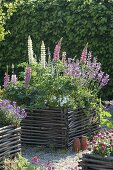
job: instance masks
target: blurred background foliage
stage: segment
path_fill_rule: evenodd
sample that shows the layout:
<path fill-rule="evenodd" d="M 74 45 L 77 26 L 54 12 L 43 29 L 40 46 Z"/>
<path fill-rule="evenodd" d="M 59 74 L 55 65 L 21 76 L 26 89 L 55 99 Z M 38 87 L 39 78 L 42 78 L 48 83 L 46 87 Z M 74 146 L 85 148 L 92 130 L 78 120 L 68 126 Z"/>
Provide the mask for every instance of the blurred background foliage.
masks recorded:
<path fill-rule="evenodd" d="M 5 36 L 5 40 L 0 42 L 0 71 L 1 83 L 3 79 L 3 75 L 6 70 L 6 65 L 9 65 L 9 71 L 13 62 L 16 65 L 20 63 L 28 60 L 27 49 L 27 41 L 29 34 L 33 41 L 34 53 L 37 57 L 38 62 L 40 58 L 40 49 L 41 41 L 44 40 L 47 50 L 50 46 L 51 55 L 52 57 L 55 44 L 63 36 L 62 51 L 67 51 L 67 57 L 80 57 L 82 50 L 88 41 L 90 51 L 92 51 L 93 56 L 97 57 L 100 62 L 101 60 L 103 70 L 110 75 L 110 81 L 108 85 L 101 94 L 100 94 L 103 100 L 113 98 L 113 36 L 113 0 L 20 0 L 18 5 L 16 6 L 16 10 L 9 20 L 7 20 L 4 26 L 6 30 L 10 30 L 10 33 Z M 5 0 L 6 2 L 10 2 L 9 0 Z"/>

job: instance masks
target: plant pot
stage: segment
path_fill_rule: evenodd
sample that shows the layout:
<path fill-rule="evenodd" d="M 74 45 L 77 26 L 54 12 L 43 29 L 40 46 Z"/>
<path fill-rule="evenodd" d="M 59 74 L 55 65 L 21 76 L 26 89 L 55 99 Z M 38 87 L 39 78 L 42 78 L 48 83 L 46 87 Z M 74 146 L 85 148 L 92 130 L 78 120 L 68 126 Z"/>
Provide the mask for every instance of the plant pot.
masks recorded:
<path fill-rule="evenodd" d="M 73 146 L 72 147 L 74 152 L 79 152 L 81 149 L 81 143 L 79 138 L 75 138 L 73 142 Z"/>
<path fill-rule="evenodd" d="M 88 141 L 86 136 L 81 136 L 80 140 L 81 142 L 81 148 L 83 151 L 87 149 L 88 147 Z"/>

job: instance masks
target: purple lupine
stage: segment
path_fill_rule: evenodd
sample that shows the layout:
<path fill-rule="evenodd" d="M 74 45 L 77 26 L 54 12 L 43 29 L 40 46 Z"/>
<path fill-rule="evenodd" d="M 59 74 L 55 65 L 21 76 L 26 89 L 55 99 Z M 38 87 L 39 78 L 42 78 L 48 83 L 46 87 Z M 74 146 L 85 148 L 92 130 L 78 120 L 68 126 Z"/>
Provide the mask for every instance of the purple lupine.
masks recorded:
<path fill-rule="evenodd" d="M 67 74 L 74 77 L 80 77 L 81 75 L 81 70 L 79 64 L 80 64 L 78 59 L 76 62 L 76 64 L 73 59 L 69 58 L 68 59 L 67 70 Z"/>
<path fill-rule="evenodd" d="M 12 84 L 14 84 L 15 85 L 17 81 L 17 78 L 15 74 L 12 74 L 11 79 Z"/>
<path fill-rule="evenodd" d="M 97 79 L 100 83 L 103 77 L 104 73 L 105 72 L 100 71 L 97 76 Z"/>
<path fill-rule="evenodd" d="M 54 52 L 54 56 L 53 60 L 56 61 L 59 59 L 59 56 L 61 48 L 61 44 L 62 38 L 57 44 L 55 47 Z"/>
<path fill-rule="evenodd" d="M 27 66 L 25 72 L 25 87 L 27 88 L 30 82 L 31 76 L 31 68 Z"/>
<path fill-rule="evenodd" d="M 4 81 L 4 88 L 7 88 L 9 84 L 10 80 L 10 76 L 6 73 L 5 72 Z"/>
<path fill-rule="evenodd" d="M 98 74 L 101 68 L 101 63 L 98 63 L 96 58 L 94 58 L 92 63 L 92 67 L 95 71 L 96 74 Z"/>
<path fill-rule="evenodd" d="M 86 63 L 87 55 L 87 47 L 85 47 L 82 52 L 81 57 L 81 61 L 84 63 Z"/>
<path fill-rule="evenodd" d="M 101 81 L 100 86 L 102 87 L 107 85 L 109 80 L 109 75 L 107 74 L 105 75 L 104 75 Z"/>

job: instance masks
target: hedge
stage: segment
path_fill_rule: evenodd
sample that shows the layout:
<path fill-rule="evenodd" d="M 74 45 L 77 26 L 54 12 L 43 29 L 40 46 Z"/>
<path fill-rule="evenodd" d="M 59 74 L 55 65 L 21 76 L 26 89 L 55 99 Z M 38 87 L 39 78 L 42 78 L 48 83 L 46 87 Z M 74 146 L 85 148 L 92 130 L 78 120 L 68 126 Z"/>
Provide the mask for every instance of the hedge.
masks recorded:
<path fill-rule="evenodd" d="M 33 41 L 34 52 L 37 56 L 38 61 L 40 57 L 40 49 L 41 41 L 44 40 L 46 45 L 46 49 L 48 46 L 52 52 L 55 44 L 62 36 L 63 40 L 62 50 L 67 52 L 68 57 L 79 57 L 84 46 L 88 42 L 90 50 L 91 50 L 94 56 L 98 57 L 98 59 L 102 64 L 103 70 L 109 74 L 110 74 L 110 81 L 108 86 L 104 89 L 104 93 L 101 94 L 104 99 L 113 97 L 112 93 L 113 91 L 113 58 L 113 0 L 52 0 L 54 1 L 48 0 L 23 0 L 23 2 L 17 9 L 17 10 L 8 22 L 7 21 L 6 29 L 10 30 L 10 35 L 7 35 L 6 39 L 0 43 L 0 65 L 1 71 L 2 76 L 6 68 L 7 63 L 10 67 L 13 62 L 16 66 L 19 63 L 27 60 L 27 39 L 30 34 Z"/>

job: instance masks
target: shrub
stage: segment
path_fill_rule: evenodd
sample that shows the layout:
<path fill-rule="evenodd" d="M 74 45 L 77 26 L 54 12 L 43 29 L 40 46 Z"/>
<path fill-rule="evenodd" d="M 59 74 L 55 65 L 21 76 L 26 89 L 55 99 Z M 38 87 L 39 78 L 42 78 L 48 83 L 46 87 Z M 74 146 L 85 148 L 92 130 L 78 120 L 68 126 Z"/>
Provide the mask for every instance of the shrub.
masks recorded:
<path fill-rule="evenodd" d="M 40 43 L 42 39 L 46 42 L 52 51 L 53 49 L 53 45 L 59 37 L 64 37 L 63 50 L 67 49 L 68 53 L 67 55 L 73 57 L 76 55 L 78 58 L 81 52 L 81 51 L 87 42 L 89 43 L 89 49 L 93 52 L 94 56 L 98 56 L 98 60 L 101 61 L 102 65 L 104 71 L 107 71 L 110 76 L 110 80 L 109 85 L 107 89 L 105 88 L 102 96 L 103 98 L 110 97 L 112 98 L 113 87 L 112 82 L 113 82 L 112 78 L 113 76 L 112 69 L 113 47 L 112 49 L 113 29 L 112 19 L 113 13 L 112 7 L 113 3 L 112 0 L 106 1 L 101 0 L 97 1 L 93 0 L 89 1 L 85 0 L 61 0 L 63 1 L 57 0 L 52 1 L 50 0 L 37 1 L 31 0 L 26 0 L 17 8 L 17 12 L 12 16 L 11 20 L 7 22 L 6 29 L 10 30 L 11 34 L 7 36 L 6 40 L 0 44 L 0 54 L 1 72 L 1 76 L 4 72 L 6 67 L 6 62 L 10 67 L 12 63 L 17 64 L 21 62 L 26 61 L 27 57 L 27 53 L 26 49 L 27 45 L 26 42 L 28 35 L 32 35 L 31 36 L 34 42 L 34 53 L 37 54 L 37 58 L 39 59 L 40 52 L 39 49 Z"/>

